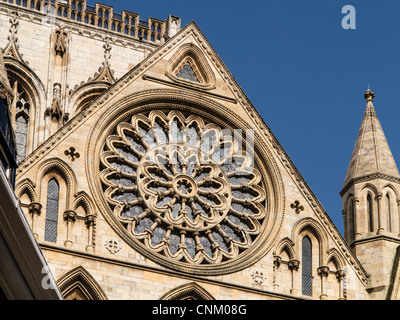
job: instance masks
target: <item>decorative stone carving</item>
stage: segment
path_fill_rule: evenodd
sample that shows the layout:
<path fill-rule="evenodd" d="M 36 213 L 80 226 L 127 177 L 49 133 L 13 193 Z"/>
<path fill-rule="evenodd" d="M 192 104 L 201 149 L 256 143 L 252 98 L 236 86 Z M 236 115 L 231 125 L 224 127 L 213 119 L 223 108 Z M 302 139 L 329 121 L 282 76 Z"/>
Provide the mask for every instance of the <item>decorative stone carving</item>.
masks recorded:
<path fill-rule="evenodd" d="M 45 115 L 51 117 L 51 119 L 58 122 L 62 117 L 63 113 L 61 103 L 61 84 L 57 83 L 54 84 L 53 93 L 53 98 L 52 105 L 50 108 L 46 109 Z"/>
<path fill-rule="evenodd" d="M 335 274 L 337 279 L 339 280 L 337 281 L 342 281 L 346 275 L 346 271 L 344 270 L 337 270 Z"/>
<path fill-rule="evenodd" d="M 73 160 L 80 158 L 80 154 L 78 153 L 74 147 L 70 147 L 69 150 L 65 150 L 64 153 L 65 155 L 69 157 L 71 161 L 75 161 Z"/>
<path fill-rule="evenodd" d="M 121 248 L 118 242 L 114 240 L 107 240 L 105 244 L 106 249 L 112 254 L 114 254 L 118 253 L 121 249 Z"/>
<path fill-rule="evenodd" d="M 77 215 L 75 211 L 71 210 L 67 210 L 66 212 L 65 210 L 63 217 L 65 221 L 70 222 L 75 222 L 77 217 Z"/>
<path fill-rule="evenodd" d="M 38 235 L 36 232 L 36 217 L 34 216 L 40 216 L 42 208 L 42 206 L 40 203 L 34 202 L 30 204 L 28 208 L 29 212 L 32 216 L 32 222 L 31 226 L 33 235 L 34 235 L 35 239 L 38 239 Z"/>
<path fill-rule="evenodd" d="M 278 268 L 279 268 L 280 264 L 281 266 L 282 260 L 280 256 L 274 256 L 274 260 L 273 262 L 275 267 Z"/>
<path fill-rule="evenodd" d="M 305 209 L 304 208 L 301 204 L 300 206 L 300 203 L 297 199 L 295 202 L 291 204 L 291 208 L 294 209 L 295 209 L 296 214 L 298 214 Z"/>
<path fill-rule="evenodd" d="M 254 270 L 251 274 L 251 276 L 256 284 L 259 285 L 260 285 L 264 282 L 265 278 L 263 272 L 255 271 Z"/>
<path fill-rule="evenodd" d="M 326 266 L 322 266 L 317 269 L 317 273 L 320 277 L 324 277 L 326 278 L 329 274 L 329 269 L 330 271 L 329 267 Z"/>
<path fill-rule="evenodd" d="M 13 12 L 9 21 L 10 22 L 10 26 L 8 39 L 11 43 L 12 42 L 16 43 L 18 40 L 17 36 L 19 24 L 18 18 L 18 14 L 17 12 Z"/>
<path fill-rule="evenodd" d="M 94 215 L 87 215 L 85 218 L 85 224 L 89 227 L 93 227 L 96 223 L 96 216 Z"/>
<path fill-rule="evenodd" d="M 9 21 L 10 22 L 10 26 L 8 40 L 9 42 L 6 47 L 3 51 L 3 56 L 6 57 L 10 57 L 19 61 L 25 64 L 26 65 L 28 65 L 28 61 L 27 63 L 23 58 L 23 55 L 21 54 L 19 50 L 18 37 L 18 33 L 19 23 L 18 18 L 19 16 L 17 12 L 11 12 L 11 17 Z"/>
<path fill-rule="evenodd" d="M 107 37 L 104 39 L 104 43 L 105 42 L 103 46 L 104 50 L 104 58 L 106 63 L 109 64 L 110 62 L 111 54 L 111 50 L 112 48 L 110 43 L 110 39 L 111 38 Z"/>
<path fill-rule="evenodd" d="M 39 203 L 34 202 L 30 204 L 28 208 L 29 212 L 31 215 L 35 215 L 40 216 L 42 207 L 43 206 Z"/>
<path fill-rule="evenodd" d="M 297 271 L 298 270 L 300 265 L 300 261 L 296 260 L 291 260 L 288 262 L 288 266 L 289 270 L 293 271 Z"/>
<path fill-rule="evenodd" d="M 55 51 L 57 56 L 63 57 L 67 50 L 67 42 L 68 34 L 64 29 L 63 27 L 59 27 L 55 32 L 55 42 L 54 49 Z"/>
<path fill-rule="evenodd" d="M 266 192 L 262 183 L 260 171 L 252 167 L 252 157 L 244 152 L 239 142 L 229 136 L 217 125 L 213 123 L 206 124 L 202 118 L 192 115 L 186 117 L 178 111 L 165 112 L 153 111 L 149 115 L 139 114 L 134 116 L 127 122 L 120 122 L 113 133 L 107 137 L 101 160 L 103 169 L 100 174 L 104 195 L 113 215 L 125 229 L 131 239 L 140 245 L 142 253 L 157 257 L 159 262 L 167 262 L 168 266 L 184 265 L 187 271 L 193 266 L 202 266 L 206 267 L 228 261 L 233 263 L 241 253 L 251 249 L 262 231 L 261 225 L 267 214 L 265 206 Z M 208 143 L 206 137 L 210 138 Z"/>

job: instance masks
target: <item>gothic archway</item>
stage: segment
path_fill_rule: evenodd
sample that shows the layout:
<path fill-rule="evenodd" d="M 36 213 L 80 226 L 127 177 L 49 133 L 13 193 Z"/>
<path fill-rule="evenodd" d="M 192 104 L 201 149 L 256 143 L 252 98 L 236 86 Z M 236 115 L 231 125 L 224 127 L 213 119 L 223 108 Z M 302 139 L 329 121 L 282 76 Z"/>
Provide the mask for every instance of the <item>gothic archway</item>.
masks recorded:
<path fill-rule="evenodd" d="M 162 296 L 160 300 L 215 300 L 213 296 L 207 291 L 199 285 L 198 284 L 193 282 L 193 283 L 186 284 L 174 289 L 163 296 Z"/>
<path fill-rule="evenodd" d="M 80 266 L 63 275 L 58 281 L 57 283 L 63 296 L 65 300 L 107 300 L 107 297 L 103 290 L 93 277 L 81 266 Z"/>

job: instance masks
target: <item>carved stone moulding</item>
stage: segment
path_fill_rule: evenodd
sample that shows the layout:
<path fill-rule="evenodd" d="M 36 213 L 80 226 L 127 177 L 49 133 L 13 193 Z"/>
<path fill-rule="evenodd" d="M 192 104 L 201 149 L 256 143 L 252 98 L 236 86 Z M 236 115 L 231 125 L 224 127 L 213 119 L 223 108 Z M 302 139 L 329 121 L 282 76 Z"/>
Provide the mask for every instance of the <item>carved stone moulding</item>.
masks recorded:
<path fill-rule="evenodd" d="M 279 231 L 283 216 L 283 190 L 280 175 L 264 143 L 256 137 L 253 143 L 254 148 L 249 147 L 243 136 L 238 136 L 233 129 L 239 129 L 245 132 L 249 127 L 244 121 L 229 114 L 223 106 L 213 101 L 176 90 L 152 90 L 147 97 L 145 93 L 128 97 L 108 110 L 91 133 L 87 157 L 91 186 L 106 219 L 123 240 L 146 257 L 166 267 L 191 274 L 214 275 L 235 272 L 253 264 L 268 252 Z"/>

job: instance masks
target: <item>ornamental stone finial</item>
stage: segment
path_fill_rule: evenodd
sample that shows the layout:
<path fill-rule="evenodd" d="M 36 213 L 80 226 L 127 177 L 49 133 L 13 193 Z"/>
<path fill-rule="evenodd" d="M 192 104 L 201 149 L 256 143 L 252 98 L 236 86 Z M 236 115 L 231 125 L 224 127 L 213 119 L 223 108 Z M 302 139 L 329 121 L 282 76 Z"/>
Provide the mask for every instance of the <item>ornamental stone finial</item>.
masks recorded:
<path fill-rule="evenodd" d="M 364 95 L 365 99 L 368 101 L 373 101 L 374 97 L 375 99 L 375 94 L 372 90 L 368 89 Z"/>

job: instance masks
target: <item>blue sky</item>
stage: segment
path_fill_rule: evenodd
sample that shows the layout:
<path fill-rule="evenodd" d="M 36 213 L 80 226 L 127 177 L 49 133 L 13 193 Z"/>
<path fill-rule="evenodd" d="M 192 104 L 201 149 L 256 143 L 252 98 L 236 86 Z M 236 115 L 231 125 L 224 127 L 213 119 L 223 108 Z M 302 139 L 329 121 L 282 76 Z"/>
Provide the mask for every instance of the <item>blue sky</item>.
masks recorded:
<path fill-rule="evenodd" d="M 395 159 L 399 164 L 400 150 L 398 120 L 400 116 L 399 100 L 400 74 L 400 20 L 398 16 L 400 1 L 341 0 L 259 0 L 255 1 L 217 0 L 192 1 L 188 0 L 116 1 L 103 0 L 102 3 L 114 6 L 115 13 L 126 10 L 138 13 L 144 21 L 150 16 L 163 20 L 170 14 L 181 17 L 183 27 L 191 21 L 195 21 L 268 125 L 324 207 L 339 230 L 343 233 L 343 224 L 340 192 L 366 104 L 363 96 L 369 85 L 376 95 L 374 104 Z M 344 16 L 341 12 L 344 5 L 353 5 L 356 10 L 356 30 L 344 30 L 340 24 Z M 96 1 L 88 1 L 93 5 Z"/>

